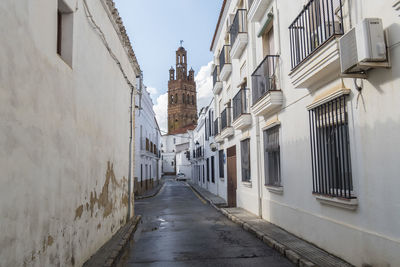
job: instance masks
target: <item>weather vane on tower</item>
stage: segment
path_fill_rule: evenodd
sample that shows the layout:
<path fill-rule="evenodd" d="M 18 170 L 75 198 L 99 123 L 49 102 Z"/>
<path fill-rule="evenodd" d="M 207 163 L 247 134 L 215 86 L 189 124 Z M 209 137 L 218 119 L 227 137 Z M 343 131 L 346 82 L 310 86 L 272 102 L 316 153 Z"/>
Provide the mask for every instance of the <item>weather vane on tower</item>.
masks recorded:
<path fill-rule="evenodd" d="M 183 47 L 183 42 L 185 41 L 181 40 L 180 41 L 180 47 Z"/>

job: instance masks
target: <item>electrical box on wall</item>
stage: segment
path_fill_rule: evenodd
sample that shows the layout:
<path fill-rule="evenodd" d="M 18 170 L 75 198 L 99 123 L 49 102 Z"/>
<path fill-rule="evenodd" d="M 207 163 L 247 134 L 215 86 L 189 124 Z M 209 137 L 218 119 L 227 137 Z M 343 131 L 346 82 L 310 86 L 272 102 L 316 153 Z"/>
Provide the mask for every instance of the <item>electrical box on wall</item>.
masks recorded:
<path fill-rule="evenodd" d="M 388 65 L 383 63 L 388 62 L 384 31 L 383 32 L 382 20 L 378 18 L 366 18 L 339 39 L 340 59 L 341 69 L 342 73 L 351 73 L 364 72 L 370 68 L 379 67 L 388 67 Z"/>

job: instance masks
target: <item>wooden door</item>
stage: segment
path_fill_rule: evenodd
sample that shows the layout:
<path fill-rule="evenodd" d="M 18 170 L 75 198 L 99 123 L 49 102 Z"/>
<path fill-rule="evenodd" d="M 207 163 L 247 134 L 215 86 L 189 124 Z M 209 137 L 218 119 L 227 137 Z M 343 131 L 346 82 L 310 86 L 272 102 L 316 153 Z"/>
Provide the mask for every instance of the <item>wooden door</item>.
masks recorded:
<path fill-rule="evenodd" d="M 234 146 L 227 149 L 227 167 L 228 185 L 227 183 L 228 189 L 228 206 L 231 207 L 236 207 L 236 198 L 237 180 L 236 159 L 236 146 Z"/>

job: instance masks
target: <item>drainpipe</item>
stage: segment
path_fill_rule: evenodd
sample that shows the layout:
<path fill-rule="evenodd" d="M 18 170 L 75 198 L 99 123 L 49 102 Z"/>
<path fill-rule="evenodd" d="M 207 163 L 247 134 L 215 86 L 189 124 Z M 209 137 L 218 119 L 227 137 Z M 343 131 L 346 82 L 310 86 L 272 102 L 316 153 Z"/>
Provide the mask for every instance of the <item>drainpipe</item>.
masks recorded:
<path fill-rule="evenodd" d="M 263 192 L 263 188 L 261 170 L 261 153 L 260 136 L 260 132 L 259 119 L 260 118 L 256 117 L 256 139 L 257 157 L 257 161 L 258 181 L 258 192 L 259 212 L 259 216 L 262 217 L 262 204 Z"/>
<path fill-rule="evenodd" d="M 129 106 L 130 113 L 129 111 L 130 117 L 130 128 L 129 147 L 129 164 L 128 183 L 128 207 L 127 220 L 128 222 L 131 216 L 131 210 L 132 192 L 131 188 L 132 180 L 132 151 L 133 131 L 133 92 L 134 88 L 132 87 L 131 86 L 130 99 L 130 108 Z"/>

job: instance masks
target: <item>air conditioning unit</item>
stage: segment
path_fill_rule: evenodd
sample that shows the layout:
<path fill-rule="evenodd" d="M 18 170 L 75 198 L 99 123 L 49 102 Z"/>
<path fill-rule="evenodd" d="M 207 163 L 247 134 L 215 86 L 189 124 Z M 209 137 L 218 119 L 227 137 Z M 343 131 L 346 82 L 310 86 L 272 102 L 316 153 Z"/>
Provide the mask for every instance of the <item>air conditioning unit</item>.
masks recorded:
<path fill-rule="evenodd" d="M 340 38 L 339 43 L 340 55 L 341 73 L 353 73 L 362 72 L 374 67 L 374 63 L 385 62 L 387 61 L 387 57 L 385 39 L 382 23 L 382 20 L 378 18 L 367 18 L 363 20 L 348 32 Z M 375 66 L 382 66 L 378 64 Z"/>

